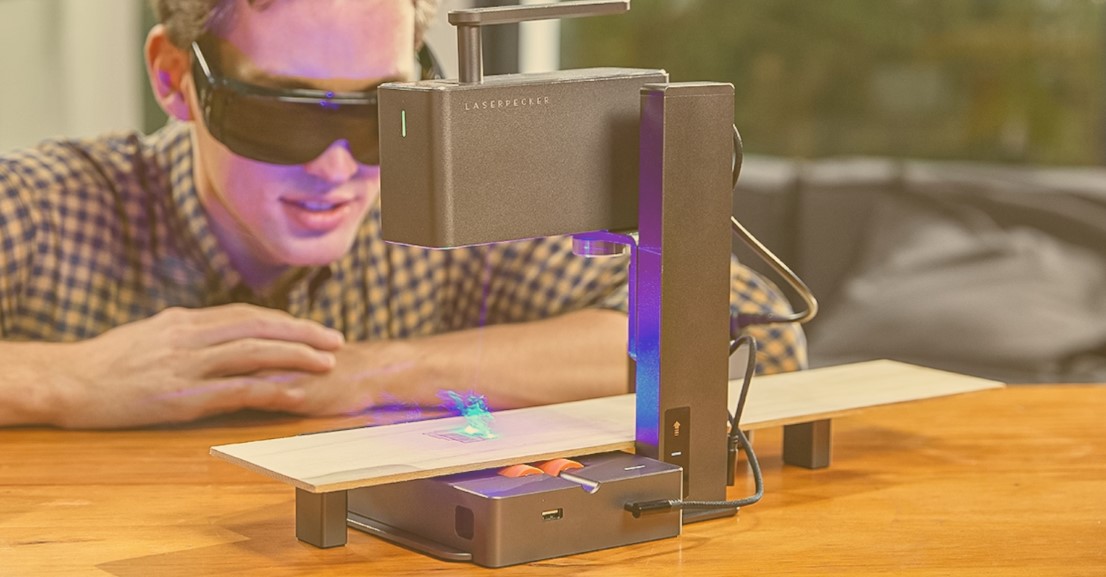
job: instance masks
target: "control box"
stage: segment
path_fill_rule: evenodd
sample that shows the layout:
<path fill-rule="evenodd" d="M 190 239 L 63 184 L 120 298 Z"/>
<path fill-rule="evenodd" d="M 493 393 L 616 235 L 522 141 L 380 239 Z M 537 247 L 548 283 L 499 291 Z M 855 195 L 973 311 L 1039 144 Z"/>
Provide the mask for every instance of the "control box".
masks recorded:
<path fill-rule="evenodd" d="M 680 498 L 682 494 L 682 472 L 679 466 L 619 451 L 574 458 L 582 467 L 553 476 L 545 473 L 530 476 L 508 477 L 493 469 L 349 490 L 348 495 L 348 525 L 441 559 L 472 562 L 487 567 L 499 567 L 677 536 L 681 529 L 681 511 L 677 510 L 635 517 L 623 507 L 629 503 Z"/>

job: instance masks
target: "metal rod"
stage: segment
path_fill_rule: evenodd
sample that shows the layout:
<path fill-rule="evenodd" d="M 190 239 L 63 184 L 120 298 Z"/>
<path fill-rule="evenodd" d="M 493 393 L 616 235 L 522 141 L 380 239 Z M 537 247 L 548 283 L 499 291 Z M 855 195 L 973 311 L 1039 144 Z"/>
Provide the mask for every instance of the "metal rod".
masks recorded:
<path fill-rule="evenodd" d="M 558 19 L 615 14 L 620 14 L 628 11 L 630 7 L 630 0 L 579 0 L 537 5 L 516 5 L 454 10 L 449 13 L 448 19 L 451 24 L 458 26 L 471 25 L 476 26 L 519 23 L 529 21 L 549 19 Z"/>
<path fill-rule="evenodd" d="M 483 82 L 482 37 L 480 27 L 471 25 L 458 25 L 457 30 L 459 69 L 459 79 L 462 84 L 479 84 Z"/>
<path fill-rule="evenodd" d="M 630 0 L 580 0 L 538 5 L 506 6 L 466 9 L 451 11 L 448 16 L 449 22 L 457 27 L 459 70 L 459 79 L 462 84 L 483 84 L 483 68 L 481 27 L 486 25 L 509 24 L 538 20 L 571 18 L 623 13 L 629 10 Z"/>

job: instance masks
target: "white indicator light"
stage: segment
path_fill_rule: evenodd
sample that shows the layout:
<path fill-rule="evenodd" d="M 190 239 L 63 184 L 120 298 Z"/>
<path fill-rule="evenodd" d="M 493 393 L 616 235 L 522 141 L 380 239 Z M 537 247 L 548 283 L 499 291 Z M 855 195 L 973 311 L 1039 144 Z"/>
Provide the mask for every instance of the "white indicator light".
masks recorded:
<path fill-rule="evenodd" d="M 406 111 L 401 109 L 401 125 L 402 123 L 401 131 L 402 137 L 406 139 L 407 133 Z"/>

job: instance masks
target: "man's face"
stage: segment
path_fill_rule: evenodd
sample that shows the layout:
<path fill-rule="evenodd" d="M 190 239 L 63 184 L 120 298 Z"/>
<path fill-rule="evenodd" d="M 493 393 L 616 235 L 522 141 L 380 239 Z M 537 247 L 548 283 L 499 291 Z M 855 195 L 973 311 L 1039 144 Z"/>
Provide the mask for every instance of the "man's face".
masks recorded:
<path fill-rule="evenodd" d="M 340 258 L 350 247 L 359 226 L 379 192 L 379 167 L 357 163 L 342 140 L 336 141 L 319 156 L 301 165 L 272 165 L 237 156 L 213 138 L 204 123 L 193 92 L 189 95 L 195 131 L 197 190 L 219 240 L 249 284 L 263 284 L 288 266 L 324 265 Z M 237 0 L 236 12 L 211 58 L 218 58 L 224 76 L 257 85 L 276 88 L 308 88 L 340 92 L 366 91 L 386 81 L 411 79 L 413 73 L 414 29 L 412 3 L 408 0 L 277 0 L 260 9 L 249 6 L 246 0 Z"/>

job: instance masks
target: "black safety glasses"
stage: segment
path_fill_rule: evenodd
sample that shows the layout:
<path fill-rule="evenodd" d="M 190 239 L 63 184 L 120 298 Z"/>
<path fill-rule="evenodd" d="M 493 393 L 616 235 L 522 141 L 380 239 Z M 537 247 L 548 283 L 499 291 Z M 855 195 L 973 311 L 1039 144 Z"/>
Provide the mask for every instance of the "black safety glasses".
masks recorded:
<path fill-rule="evenodd" d="M 266 163 L 285 165 L 304 164 L 316 158 L 338 139 L 347 141 L 352 155 L 360 164 L 379 165 L 377 91 L 357 92 L 334 92 L 300 88 L 279 89 L 255 85 L 220 76 L 216 61 L 209 62 L 197 41 L 192 46 L 192 70 L 200 107 L 205 125 L 213 137 L 237 155 Z M 429 50 L 425 46 L 418 56 L 418 64 L 424 79 L 440 76 L 438 66 Z"/>

